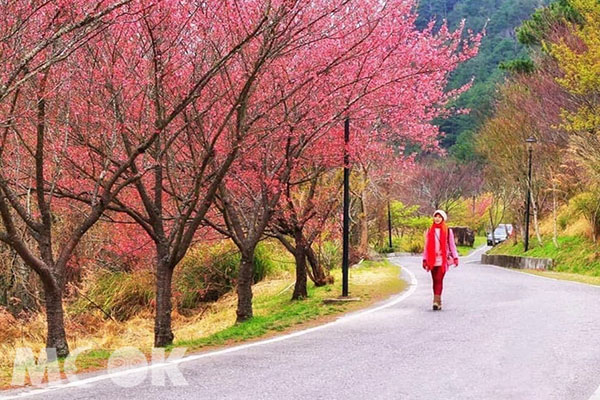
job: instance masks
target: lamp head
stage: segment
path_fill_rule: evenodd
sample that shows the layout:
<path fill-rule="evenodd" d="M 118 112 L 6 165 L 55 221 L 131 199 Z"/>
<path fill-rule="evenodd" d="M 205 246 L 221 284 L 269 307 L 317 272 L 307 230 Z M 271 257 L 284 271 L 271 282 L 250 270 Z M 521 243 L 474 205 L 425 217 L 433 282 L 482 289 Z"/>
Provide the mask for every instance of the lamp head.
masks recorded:
<path fill-rule="evenodd" d="M 529 149 L 531 150 L 533 145 L 533 143 L 534 145 L 537 141 L 535 137 L 531 136 L 525 140 Z"/>

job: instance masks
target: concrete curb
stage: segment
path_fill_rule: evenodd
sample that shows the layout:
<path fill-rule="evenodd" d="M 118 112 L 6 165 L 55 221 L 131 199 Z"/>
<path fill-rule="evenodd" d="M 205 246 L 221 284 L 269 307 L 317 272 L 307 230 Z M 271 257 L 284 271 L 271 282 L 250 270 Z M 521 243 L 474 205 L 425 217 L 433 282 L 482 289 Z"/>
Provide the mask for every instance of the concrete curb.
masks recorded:
<path fill-rule="evenodd" d="M 546 258 L 539 258 L 503 255 L 494 255 L 482 254 L 481 259 L 481 263 L 484 264 L 494 265 L 503 267 L 523 269 L 548 270 L 553 268 L 553 260 Z"/>
<path fill-rule="evenodd" d="M 401 252 L 397 252 L 395 253 L 383 253 L 382 255 L 386 258 L 391 258 L 405 256 L 416 256 L 421 254 L 422 253 L 417 253 Z"/>

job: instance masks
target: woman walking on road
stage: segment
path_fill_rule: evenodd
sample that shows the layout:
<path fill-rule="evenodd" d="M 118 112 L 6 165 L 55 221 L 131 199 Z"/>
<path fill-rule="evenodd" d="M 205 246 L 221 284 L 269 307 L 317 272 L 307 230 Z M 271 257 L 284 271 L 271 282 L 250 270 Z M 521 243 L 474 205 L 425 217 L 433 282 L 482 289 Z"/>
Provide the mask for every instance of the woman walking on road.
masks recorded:
<path fill-rule="evenodd" d="M 425 243 L 423 255 L 423 268 L 431 272 L 433 283 L 433 290 L 434 294 L 433 301 L 433 310 L 442 310 L 442 305 L 441 297 L 443 286 L 443 278 L 450 265 L 458 266 L 458 254 L 454 240 L 453 231 L 446 226 L 447 214 L 441 210 L 436 210 L 433 215 L 433 223 L 425 235 Z"/>

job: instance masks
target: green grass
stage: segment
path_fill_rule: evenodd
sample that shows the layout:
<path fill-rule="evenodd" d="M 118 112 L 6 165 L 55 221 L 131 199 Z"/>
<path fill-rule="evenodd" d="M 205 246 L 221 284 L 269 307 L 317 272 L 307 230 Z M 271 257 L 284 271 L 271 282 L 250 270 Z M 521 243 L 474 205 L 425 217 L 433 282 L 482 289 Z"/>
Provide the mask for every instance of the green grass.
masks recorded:
<path fill-rule="evenodd" d="M 85 352 L 81 353 L 77 358 L 77 366 L 79 370 L 87 370 L 85 369 L 104 367 L 105 361 L 109 359 L 112 353 L 111 351 L 104 349 L 95 349 Z"/>
<path fill-rule="evenodd" d="M 474 248 L 477 248 L 487 243 L 487 239 L 486 236 L 476 236 L 475 239 L 474 244 Z"/>
<path fill-rule="evenodd" d="M 554 267 L 553 271 L 566 273 L 577 274 L 596 277 L 600 277 L 600 248 L 597 244 L 586 238 L 579 236 L 564 236 L 558 238 L 558 248 L 553 243 L 551 237 L 544 237 L 542 246 L 538 244 L 534 237 L 530 243 L 531 248 L 525 253 L 523 243 L 514 244 L 512 240 L 503 243 L 490 250 L 487 254 L 497 254 L 514 255 L 541 258 L 552 258 L 554 261 Z"/>
<path fill-rule="evenodd" d="M 475 238 L 473 247 L 467 246 L 457 246 L 457 250 L 460 256 L 466 256 L 479 247 L 485 244 L 487 240 L 486 237 L 480 236 L 476 236 Z"/>
<path fill-rule="evenodd" d="M 295 301 L 291 300 L 291 289 L 276 296 L 259 296 L 254 299 L 253 307 L 254 317 L 248 321 L 230 326 L 223 330 L 206 337 L 201 337 L 190 340 L 176 341 L 172 347 L 187 347 L 191 350 L 200 349 L 207 346 L 215 346 L 239 342 L 264 336 L 270 333 L 279 332 L 300 324 L 336 314 L 364 307 L 374 301 L 399 292 L 405 288 L 406 283 L 399 279 L 399 268 L 388 261 L 384 260 L 375 262 L 367 261 L 350 270 L 349 292 L 352 297 L 357 296 L 361 298 L 361 302 L 336 304 L 324 304 L 323 299 L 335 297 L 341 294 L 341 273 L 340 269 L 332 271 L 337 283 L 332 286 L 316 287 L 310 283 L 308 289 L 308 298 Z"/>

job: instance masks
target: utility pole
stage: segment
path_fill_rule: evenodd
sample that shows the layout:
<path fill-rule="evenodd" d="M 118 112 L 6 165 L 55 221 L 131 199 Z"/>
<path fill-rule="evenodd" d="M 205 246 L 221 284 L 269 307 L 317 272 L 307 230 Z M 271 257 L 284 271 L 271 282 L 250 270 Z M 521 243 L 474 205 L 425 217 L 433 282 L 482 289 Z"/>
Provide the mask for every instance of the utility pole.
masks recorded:
<path fill-rule="evenodd" d="M 529 137 L 526 141 L 528 148 L 528 173 L 527 190 L 526 213 L 526 225 L 524 241 L 524 251 L 527 252 L 529 248 L 529 233 L 530 217 L 531 197 L 532 175 L 532 162 L 533 144 L 536 143 L 536 139 L 533 137 Z"/>
<path fill-rule="evenodd" d="M 348 116 L 345 121 L 344 140 L 344 174 L 343 207 L 343 240 L 342 281 L 342 297 L 348 297 L 348 281 L 349 259 L 349 206 L 350 198 L 349 184 L 350 172 L 348 148 L 349 144 L 350 126 L 350 119 Z"/>

